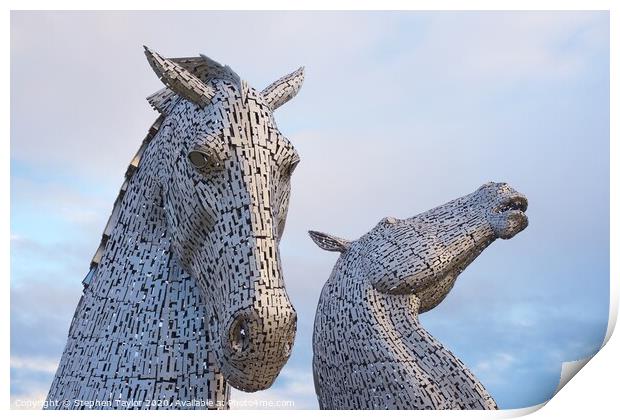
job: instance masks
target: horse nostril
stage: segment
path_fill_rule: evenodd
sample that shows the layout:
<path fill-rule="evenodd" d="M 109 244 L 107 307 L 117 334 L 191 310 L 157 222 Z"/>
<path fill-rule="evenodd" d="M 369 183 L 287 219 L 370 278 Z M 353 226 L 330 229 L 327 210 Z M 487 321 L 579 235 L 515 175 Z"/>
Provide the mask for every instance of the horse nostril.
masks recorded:
<path fill-rule="evenodd" d="M 249 343 L 249 334 L 250 336 L 249 324 L 245 318 L 238 318 L 233 324 L 230 330 L 229 340 L 231 349 L 235 352 L 239 353 L 244 351 L 248 349 Z"/>

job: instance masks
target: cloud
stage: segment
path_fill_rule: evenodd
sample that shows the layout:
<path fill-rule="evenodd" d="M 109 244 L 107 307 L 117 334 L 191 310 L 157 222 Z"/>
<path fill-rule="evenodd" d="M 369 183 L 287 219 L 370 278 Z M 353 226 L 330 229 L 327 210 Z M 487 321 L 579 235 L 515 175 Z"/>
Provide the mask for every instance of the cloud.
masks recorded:
<path fill-rule="evenodd" d="M 55 358 L 59 360 L 66 341 L 69 325 L 81 293 L 81 286 L 78 280 L 74 287 L 51 277 L 41 279 L 24 279 L 18 284 L 12 284 L 11 291 L 11 357 L 17 360 L 47 360 Z"/>
<path fill-rule="evenodd" d="M 26 173 L 21 168 L 13 171 L 11 198 L 11 261 L 12 283 L 18 283 L 24 279 L 53 277 L 65 282 L 78 285 L 88 268 L 91 258 L 99 244 L 102 231 L 111 211 L 113 200 L 116 194 L 95 187 L 83 190 L 77 182 L 53 175 L 40 180 L 38 174 Z"/>
<path fill-rule="evenodd" d="M 58 366 L 58 362 L 57 358 L 45 358 L 37 357 L 33 358 L 21 357 L 14 357 L 16 356 L 10 358 L 10 365 L 12 369 L 21 369 L 51 374 L 55 373 Z"/>
<path fill-rule="evenodd" d="M 534 78 L 571 78 L 583 70 L 589 57 L 583 51 L 599 47 L 606 36 L 600 24 L 603 14 L 589 13 L 576 14 L 572 13 L 493 12 L 487 14 L 467 13 L 439 14 L 427 28 L 426 36 L 433 41 L 422 44 L 415 56 L 428 63 L 427 70 L 440 72 L 436 77 L 445 76 L 488 86 L 493 83 L 504 82 L 512 83 Z"/>
<path fill-rule="evenodd" d="M 64 170 L 100 180 L 122 173 L 156 116 L 143 98 L 162 87 L 142 55 L 141 46 L 147 43 L 165 54 L 194 55 L 203 52 L 230 65 L 261 88 L 307 60 L 312 60 L 314 70 L 338 72 L 330 63 L 337 58 L 343 59 L 360 52 L 383 30 L 389 30 L 389 20 L 378 26 L 376 20 L 365 14 L 285 13 L 230 13 L 193 11 L 164 13 L 152 12 L 127 13 L 119 12 L 42 13 L 34 12 L 12 12 L 11 36 L 12 94 L 12 157 L 47 169 L 51 163 L 61 163 Z M 261 34 L 261 44 L 271 48 L 248 48 L 247 40 L 255 36 L 258 30 Z M 336 39 L 340 40 L 341 48 L 324 48 L 325 44 Z M 217 41 L 216 33 L 228 34 L 226 42 Z M 232 21 L 237 29 L 234 36 L 229 31 Z M 46 78 L 39 78 L 39 69 L 45 69 Z M 267 59 L 271 66 L 255 66 Z M 51 106 L 61 100 L 63 107 Z M 318 21 L 321 25 L 321 31 L 315 31 Z M 165 34 L 158 27 L 169 27 Z M 39 123 L 30 124 L 33 117 Z M 244 51 L 236 55 L 230 51 Z M 375 28 L 367 32 L 362 28 Z M 115 57 L 109 61 L 102 57 Z M 282 38 L 283 30 L 289 33 Z"/>
<path fill-rule="evenodd" d="M 43 175 L 34 168 L 25 169 L 23 165 L 17 162 L 13 162 L 11 181 L 11 187 L 12 209 L 21 212 L 26 212 L 40 215 L 44 211 L 47 217 L 55 217 L 68 224 L 75 226 L 80 229 L 91 229 L 107 220 L 105 213 L 111 211 L 113 201 L 118 190 L 113 187 L 114 183 L 109 183 L 113 186 L 100 187 L 101 179 L 96 182 L 85 182 L 76 174 L 71 176 L 58 174 Z M 122 177 L 119 177 L 119 190 Z"/>
<path fill-rule="evenodd" d="M 516 359 L 512 354 L 501 352 L 495 354 L 489 359 L 478 362 L 472 369 L 485 377 L 485 383 L 490 384 L 494 384 L 504 382 L 506 379 L 506 370 L 510 369 L 514 364 Z"/>
<path fill-rule="evenodd" d="M 300 101 L 280 111 L 285 127 L 306 120 L 308 114 L 331 125 L 357 118 L 367 108 L 386 116 L 397 107 L 411 108 L 419 100 L 427 106 L 434 106 L 437 98 L 451 97 L 455 88 L 466 86 L 468 90 L 494 89 L 499 85 L 529 79 L 572 77 L 587 68 L 591 51 L 600 51 L 606 35 L 601 22 L 605 15 L 598 13 L 395 13 L 273 12 L 249 13 L 195 12 L 73 12 L 13 12 L 11 30 L 12 104 L 12 153 L 14 158 L 46 167 L 51 162 L 61 162 L 66 171 L 78 171 L 83 176 L 110 179 L 123 171 L 155 116 L 142 98 L 161 87 L 142 56 L 141 45 L 146 43 L 166 54 L 192 55 L 202 52 L 229 64 L 259 88 L 298 65 L 307 64 L 308 75 Z M 247 48 L 247 42 L 258 30 L 261 35 L 261 44 L 270 48 Z M 212 35 L 227 32 L 226 41 Z M 46 69 L 46 78 L 38 77 L 39 69 Z M 229 33 L 231 22 L 235 23 L 235 36 Z M 164 33 L 157 29 L 159 25 L 170 28 Z M 61 107 L 48 105 L 62 103 Z"/>

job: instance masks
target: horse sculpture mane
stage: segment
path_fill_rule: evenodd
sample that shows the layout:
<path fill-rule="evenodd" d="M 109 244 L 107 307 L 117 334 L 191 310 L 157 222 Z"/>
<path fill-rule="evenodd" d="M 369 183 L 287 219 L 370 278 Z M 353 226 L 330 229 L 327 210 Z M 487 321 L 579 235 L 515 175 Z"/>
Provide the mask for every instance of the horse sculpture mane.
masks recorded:
<path fill-rule="evenodd" d="M 430 310 L 440 303 L 450 291 L 460 273 L 496 238 L 509 239 L 525 228 L 528 222 L 524 212 L 527 206 L 526 198 L 505 184 L 488 183 L 473 193 L 408 219 L 385 218 L 367 234 L 353 242 L 311 230 L 310 235 L 320 248 L 342 253 L 321 293 L 315 318 L 313 342 L 313 366 L 315 387 L 321 409 L 497 409 L 496 403 L 480 382 L 462 362 L 423 328 L 418 319 L 418 314 Z"/>
<path fill-rule="evenodd" d="M 272 112 L 296 95 L 303 81 L 303 67 L 257 92 L 229 68 L 204 56 L 168 59 L 145 47 L 147 60 L 166 87 L 146 99 L 160 113 L 125 172 L 125 178 L 83 284 L 84 289 L 69 330 L 67 343 L 47 398 L 46 408 L 162 408 L 227 409 L 231 386 L 250 392 L 270 387 L 290 354 L 296 330 L 296 313 L 286 293 L 279 258 L 278 245 L 284 229 L 290 191 L 290 177 L 299 158 L 292 144 L 278 131 Z"/>

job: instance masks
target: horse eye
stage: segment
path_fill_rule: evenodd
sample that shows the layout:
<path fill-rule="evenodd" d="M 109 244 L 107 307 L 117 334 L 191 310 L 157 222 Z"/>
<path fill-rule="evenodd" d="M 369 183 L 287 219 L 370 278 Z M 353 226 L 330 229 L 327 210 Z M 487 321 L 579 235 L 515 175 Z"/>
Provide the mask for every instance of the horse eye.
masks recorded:
<path fill-rule="evenodd" d="M 187 156 L 190 162 L 194 167 L 198 169 L 202 169 L 206 167 L 209 163 L 207 154 L 206 153 L 199 151 L 191 151 Z"/>
<path fill-rule="evenodd" d="M 193 166 L 197 169 L 208 172 L 216 171 L 220 170 L 224 168 L 224 164 L 217 154 L 213 153 L 209 153 L 203 150 L 194 150 L 187 154 L 188 159 Z"/>

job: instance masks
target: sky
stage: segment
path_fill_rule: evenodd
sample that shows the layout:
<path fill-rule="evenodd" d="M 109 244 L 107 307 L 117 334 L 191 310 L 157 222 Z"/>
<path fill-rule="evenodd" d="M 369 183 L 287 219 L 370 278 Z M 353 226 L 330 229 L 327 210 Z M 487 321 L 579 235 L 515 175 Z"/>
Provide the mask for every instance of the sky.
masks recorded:
<path fill-rule="evenodd" d="M 302 159 L 293 176 L 290 209 L 280 251 L 287 289 L 298 314 L 298 333 L 291 358 L 270 390 L 249 394 L 233 390 L 236 400 L 292 400 L 297 408 L 318 408 L 312 380 L 312 329 L 317 300 L 338 256 L 316 248 L 305 232 L 311 228 L 355 240 L 386 216 L 409 217 L 466 194 L 488 181 L 505 181 L 529 198 L 529 227 L 510 241 L 496 241 L 462 274 L 443 304 L 419 317 L 424 327 L 469 366 L 502 408 L 527 407 L 550 399 L 558 384 L 562 362 L 584 358 L 598 351 L 607 328 L 609 295 L 609 15 L 604 12 L 11 12 L 11 401 L 45 397 L 65 344 L 69 324 L 82 290 L 81 284 L 123 179 L 125 169 L 157 115 L 144 98 L 162 87 L 141 52 L 143 43 L 168 57 L 206 55 L 230 66 L 257 90 L 304 64 L 307 78 L 298 96 L 275 112 L 280 130 L 293 142 Z"/>

